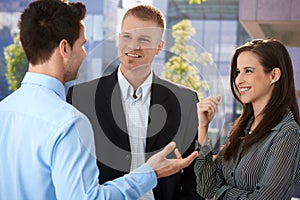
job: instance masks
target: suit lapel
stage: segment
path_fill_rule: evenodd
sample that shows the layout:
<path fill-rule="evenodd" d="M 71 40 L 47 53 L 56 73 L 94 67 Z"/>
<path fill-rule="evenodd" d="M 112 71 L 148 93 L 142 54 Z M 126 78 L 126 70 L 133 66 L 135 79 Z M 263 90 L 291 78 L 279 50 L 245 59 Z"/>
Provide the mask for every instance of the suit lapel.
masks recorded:
<path fill-rule="evenodd" d="M 120 88 L 117 79 L 117 68 L 112 74 L 106 77 L 100 79 L 97 89 L 96 94 L 96 107 L 98 119 L 103 130 L 106 136 L 115 144 L 119 147 L 127 151 L 130 151 L 130 147 L 128 134 L 124 112 L 121 97 Z"/>
<path fill-rule="evenodd" d="M 172 101 L 173 96 L 171 94 L 169 89 L 167 88 L 162 80 L 154 74 L 153 79 L 151 90 L 151 95 L 149 115 L 149 120 L 147 132 L 146 152 L 153 152 L 160 149 L 170 142 L 172 138 L 169 137 L 173 134 L 171 132 L 166 136 L 168 130 L 168 126 L 169 122 L 173 121 L 173 116 L 170 115 L 170 106 L 169 102 Z"/>

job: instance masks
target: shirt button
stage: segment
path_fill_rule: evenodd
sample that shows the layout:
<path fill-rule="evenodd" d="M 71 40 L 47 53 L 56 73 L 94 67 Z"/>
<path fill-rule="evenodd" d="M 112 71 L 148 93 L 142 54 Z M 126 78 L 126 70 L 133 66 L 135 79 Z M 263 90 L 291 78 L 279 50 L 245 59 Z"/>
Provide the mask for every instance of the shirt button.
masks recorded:
<path fill-rule="evenodd" d="M 126 161 L 127 160 L 130 160 L 131 156 L 129 154 L 125 156 Z"/>

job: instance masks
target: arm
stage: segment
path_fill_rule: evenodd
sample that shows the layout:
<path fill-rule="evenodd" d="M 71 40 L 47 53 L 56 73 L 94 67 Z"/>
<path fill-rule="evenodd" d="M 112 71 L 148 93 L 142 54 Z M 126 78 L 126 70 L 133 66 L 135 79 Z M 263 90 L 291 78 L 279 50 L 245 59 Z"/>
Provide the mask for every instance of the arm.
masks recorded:
<path fill-rule="evenodd" d="M 59 138 L 56 138 L 52 153 L 52 178 L 58 200 L 59 199 L 137 199 L 155 186 L 157 182 L 157 178 L 168 176 L 177 172 L 191 163 L 197 155 L 197 152 L 195 152 L 185 159 L 182 159 L 180 153 L 175 148 L 177 144 L 171 143 L 163 150 L 154 155 L 143 165 L 129 174 L 112 181 L 107 182 L 100 186 L 98 183 L 98 169 L 96 165 L 94 146 L 93 134 L 91 126 L 85 117 L 80 117 L 62 127 L 62 133 Z M 166 156 L 175 149 L 176 158 L 178 159 L 167 159 Z"/>
<path fill-rule="evenodd" d="M 222 161 L 220 156 L 217 156 L 213 161 L 212 147 L 206 144 L 201 147 L 199 151 L 199 155 L 195 162 L 194 169 L 196 175 L 197 187 L 197 192 L 202 196 L 206 198 L 213 198 L 216 192 L 220 187 L 226 183 L 222 172 Z"/>
<path fill-rule="evenodd" d="M 86 118 L 81 116 L 77 116 L 62 128 L 62 133 L 59 138 L 57 138 L 53 147 L 52 160 L 52 178 L 57 199 L 132 199 L 136 199 L 156 185 L 157 179 L 154 171 L 149 165 L 145 165 L 130 174 L 113 181 L 107 182 L 100 186 L 98 183 L 98 176 L 99 172 L 96 164 L 93 132 L 90 124 Z"/>
<path fill-rule="evenodd" d="M 204 99 L 197 103 L 198 123 L 198 142 L 201 146 L 205 144 L 205 143 L 208 139 L 208 130 L 209 124 L 215 115 L 215 114 L 218 110 L 218 104 L 219 104 L 221 99 L 220 96 L 215 97 L 217 98 L 209 97 L 208 97 Z"/>
<path fill-rule="evenodd" d="M 204 99 L 197 103 L 198 123 L 198 142 L 200 145 L 199 157 L 197 158 L 194 166 L 194 170 L 196 175 L 197 187 L 197 192 L 202 196 L 208 198 L 212 198 L 218 188 L 220 188 L 224 180 L 222 172 L 221 164 L 221 160 L 217 157 L 215 161 L 213 161 L 212 147 L 210 143 L 208 143 L 208 130 L 209 124 L 213 118 L 218 109 L 218 105 L 220 101 L 220 97 L 218 95 L 216 98 L 210 97 Z"/>

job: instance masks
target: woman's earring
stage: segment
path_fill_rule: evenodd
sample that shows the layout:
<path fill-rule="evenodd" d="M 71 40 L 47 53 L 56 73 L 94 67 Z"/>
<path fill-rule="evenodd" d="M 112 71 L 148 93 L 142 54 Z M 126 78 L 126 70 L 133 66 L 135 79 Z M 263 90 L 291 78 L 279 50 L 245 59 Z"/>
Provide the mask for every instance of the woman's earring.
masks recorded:
<path fill-rule="evenodd" d="M 275 83 L 275 80 L 272 80 L 271 83 L 271 85 Z"/>

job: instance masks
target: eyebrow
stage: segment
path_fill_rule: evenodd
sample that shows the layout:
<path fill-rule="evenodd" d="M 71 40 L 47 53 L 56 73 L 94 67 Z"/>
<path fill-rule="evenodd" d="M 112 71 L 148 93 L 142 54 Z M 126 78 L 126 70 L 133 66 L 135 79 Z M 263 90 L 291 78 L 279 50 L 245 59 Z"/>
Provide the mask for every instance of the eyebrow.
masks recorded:
<path fill-rule="evenodd" d="M 248 68 L 253 69 L 254 69 L 256 68 L 251 66 L 247 66 L 242 69 L 250 69 Z"/>
<path fill-rule="evenodd" d="M 141 35 L 140 37 L 148 38 L 151 39 L 152 37 L 148 35 Z"/>
<path fill-rule="evenodd" d="M 256 69 L 254 67 L 250 66 L 246 66 L 241 68 L 242 69 L 248 69 L 246 68 Z M 240 70 L 240 68 L 236 67 L 236 70 Z"/>
<path fill-rule="evenodd" d="M 149 35 L 137 35 L 140 37 L 146 37 L 151 39 L 152 37 Z M 131 35 L 135 35 L 137 34 L 133 34 L 130 32 L 121 32 L 121 34 L 127 34 Z"/>

